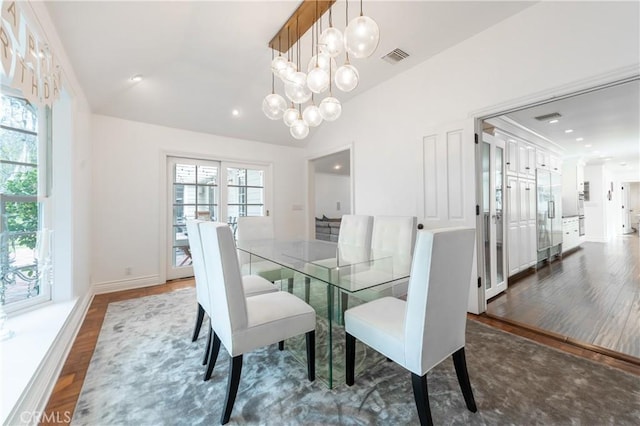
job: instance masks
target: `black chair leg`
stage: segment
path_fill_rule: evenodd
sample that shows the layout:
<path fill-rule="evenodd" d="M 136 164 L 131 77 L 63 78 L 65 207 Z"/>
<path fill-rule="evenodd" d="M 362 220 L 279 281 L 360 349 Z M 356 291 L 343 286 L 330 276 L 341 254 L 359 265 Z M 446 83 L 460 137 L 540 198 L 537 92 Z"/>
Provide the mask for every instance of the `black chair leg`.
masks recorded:
<path fill-rule="evenodd" d="M 355 351 L 356 341 L 355 337 L 347 333 L 346 334 L 346 345 L 345 352 L 346 356 L 345 363 L 345 372 L 346 384 L 351 387 L 354 383 L 355 357 Z"/>
<path fill-rule="evenodd" d="M 292 294 L 293 294 L 294 283 L 294 279 L 292 278 L 288 278 L 287 283 L 288 281 L 288 292 Z"/>
<path fill-rule="evenodd" d="M 284 340 L 279 342 L 278 343 L 278 349 L 281 351 L 285 350 L 284 349 Z"/>
<path fill-rule="evenodd" d="M 221 343 L 219 338 L 215 332 L 213 332 L 213 338 L 209 355 L 209 359 L 207 363 L 207 367 L 204 378 L 204 381 L 208 381 L 212 374 L 216 362 L 220 347 L 220 343 Z"/>
<path fill-rule="evenodd" d="M 415 401 L 421 426 L 432 426 L 433 424 L 428 397 L 427 375 L 421 376 L 412 373 L 412 383 Z"/>
<path fill-rule="evenodd" d="M 472 412 L 477 412 L 477 407 L 475 401 L 468 374 L 464 349 L 464 347 L 453 353 L 453 360 L 458 380 L 464 397 L 467 408 Z"/>
<path fill-rule="evenodd" d="M 192 338 L 192 342 L 194 342 L 198 339 L 201 328 L 203 321 L 205 312 L 202 306 L 198 303 L 198 309 L 196 322 L 194 332 Z"/>
<path fill-rule="evenodd" d="M 208 336 L 206 347 L 205 354 L 202 364 L 202 365 L 206 365 L 208 361 L 210 351 L 211 347 L 211 342 L 213 331 L 213 330 L 210 326 Z"/>
<path fill-rule="evenodd" d="M 306 344 L 308 367 L 308 377 L 309 381 L 315 381 L 315 330 L 306 333 Z"/>
<path fill-rule="evenodd" d="M 310 297 L 310 282 L 311 282 L 310 278 L 306 277 L 304 279 L 305 283 L 304 294 L 304 299 L 306 303 L 309 303 Z"/>
<path fill-rule="evenodd" d="M 239 355 L 232 358 L 231 366 L 229 371 L 228 388 L 224 406 L 225 407 L 221 418 L 221 424 L 223 425 L 229 422 L 231 414 L 236 397 L 242 370 L 243 355 Z"/>

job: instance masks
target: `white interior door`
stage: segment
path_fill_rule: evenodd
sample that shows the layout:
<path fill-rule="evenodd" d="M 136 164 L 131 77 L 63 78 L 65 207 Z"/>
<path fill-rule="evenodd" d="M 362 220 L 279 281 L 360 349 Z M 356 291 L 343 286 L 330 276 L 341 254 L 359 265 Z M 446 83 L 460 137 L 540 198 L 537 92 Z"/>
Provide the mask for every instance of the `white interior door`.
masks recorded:
<path fill-rule="evenodd" d="M 485 300 L 495 296 L 507 288 L 507 271 L 504 216 L 505 208 L 505 145 L 503 140 L 496 138 L 489 134 L 484 133 L 482 145 L 482 185 L 483 191 L 482 203 L 484 234 L 484 264 Z M 514 241 L 510 243 L 516 244 L 518 242 Z"/>

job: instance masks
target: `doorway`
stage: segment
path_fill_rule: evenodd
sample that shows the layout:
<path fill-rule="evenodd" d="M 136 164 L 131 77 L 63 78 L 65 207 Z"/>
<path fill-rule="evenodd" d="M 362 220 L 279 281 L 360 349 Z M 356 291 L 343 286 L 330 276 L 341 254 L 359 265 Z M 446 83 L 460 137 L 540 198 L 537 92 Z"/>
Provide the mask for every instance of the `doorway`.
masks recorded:
<path fill-rule="evenodd" d="M 351 146 L 332 153 L 312 158 L 308 160 L 309 174 L 309 180 L 308 185 L 310 222 L 309 237 L 313 239 L 337 240 L 337 226 L 333 236 L 330 227 L 323 227 L 316 229 L 316 219 L 324 222 L 339 221 L 344 214 L 350 214 L 354 211 L 353 204 L 353 190 Z"/>
<path fill-rule="evenodd" d="M 541 332 L 563 337 L 574 344 L 624 359 L 629 356 L 639 360 L 638 339 L 629 325 L 637 323 L 636 312 L 628 309 L 638 297 L 640 284 L 637 272 L 640 267 L 640 258 L 637 254 L 637 234 L 633 234 L 635 218 L 640 211 L 640 202 L 634 205 L 630 181 L 636 181 L 640 164 L 640 146 L 630 142 L 640 140 L 640 78 L 632 77 L 554 99 L 486 117 L 482 120 L 500 119 L 513 125 L 509 129 L 515 141 L 522 136 L 525 142 L 533 142 L 532 160 L 526 161 L 529 155 L 523 154 L 518 163 L 534 164 L 532 169 L 507 173 L 522 175 L 524 181 L 532 184 L 536 194 L 541 183 L 537 173 L 532 177 L 524 176 L 526 171 L 551 170 L 553 176 L 562 176 L 562 181 L 549 187 L 562 187 L 562 198 L 546 203 L 577 224 L 574 232 L 581 235 L 578 246 L 568 251 L 564 241 L 556 246 L 563 250 L 558 257 L 535 265 L 522 270 L 517 268 L 509 272 L 509 289 L 488 302 L 486 311 L 489 316 Z M 541 140 L 543 147 L 556 146 L 561 154 L 561 163 L 536 155 Z M 517 240 L 507 231 L 508 262 L 511 269 L 511 245 Z M 632 235 L 621 235 L 612 229 L 631 231 Z M 536 139 L 528 140 L 520 133 L 535 134 Z M 521 192 L 520 209 L 526 208 Z M 490 269 L 490 261 L 484 261 L 484 268 Z M 541 204 L 539 197 L 528 197 L 534 200 Z M 584 222 L 586 235 L 580 231 Z M 569 232 L 562 224 L 562 234 Z M 511 160 L 507 146 L 507 161 Z M 540 215 L 540 208 L 533 211 Z M 508 180 L 507 187 L 514 185 Z M 552 224 L 552 233 L 557 229 Z"/>
<path fill-rule="evenodd" d="M 167 279 L 174 279 L 192 276 L 191 255 L 186 228 L 186 221 L 195 219 L 228 223 L 235 235 L 238 217 L 247 216 L 270 216 L 268 183 L 270 167 L 262 165 L 177 157 L 168 157 L 167 168 L 169 200 L 167 230 L 169 234 L 167 249 L 168 262 Z"/>

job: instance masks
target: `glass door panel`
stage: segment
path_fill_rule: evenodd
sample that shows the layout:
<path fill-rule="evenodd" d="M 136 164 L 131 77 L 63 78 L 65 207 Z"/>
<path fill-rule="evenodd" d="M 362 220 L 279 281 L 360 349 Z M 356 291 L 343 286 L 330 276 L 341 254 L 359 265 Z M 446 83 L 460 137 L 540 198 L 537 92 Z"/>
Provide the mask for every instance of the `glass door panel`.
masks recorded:
<path fill-rule="evenodd" d="M 504 201 L 505 159 L 505 141 L 488 134 L 483 134 L 482 164 L 483 180 L 482 184 L 483 194 L 483 229 L 485 245 L 484 256 L 485 298 L 488 299 L 505 290 L 507 285 L 505 238 Z"/>
<path fill-rule="evenodd" d="M 218 198 L 219 194 L 218 181 L 220 162 L 182 158 L 169 158 L 169 171 L 171 191 L 171 222 L 168 278 L 173 279 L 192 275 L 191 262 L 191 255 L 185 221 L 194 219 L 207 220 L 217 220 L 218 214 Z"/>

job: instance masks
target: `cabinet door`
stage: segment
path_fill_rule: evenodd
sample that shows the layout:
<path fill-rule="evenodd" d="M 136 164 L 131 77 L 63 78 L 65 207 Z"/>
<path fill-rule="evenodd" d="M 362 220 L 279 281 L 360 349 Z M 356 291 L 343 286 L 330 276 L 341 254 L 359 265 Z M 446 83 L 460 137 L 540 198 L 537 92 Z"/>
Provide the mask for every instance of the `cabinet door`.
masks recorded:
<path fill-rule="evenodd" d="M 509 276 L 513 275 L 519 271 L 521 262 L 520 257 L 520 248 L 521 242 L 520 229 L 519 225 L 508 225 L 508 264 Z"/>
<path fill-rule="evenodd" d="M 556 156 L 551 155 L 549 156 L 550 170 L 555 172 L 562 173 L 562 162 L 560 158 Z"/>
<path fill-rule="evenodd" d="M 507 138 L 506 151 L 507 156 L 506 159 L 506 170 L 507 174 L 517 174 L 518 170 L 518 145 L 517 141 L 511 138 Z"/>
<path fill-rule="evenodd" d="M 527 263 L 528 267 L 534 266 L 537 262 L 536 229 L 536 224 L 534 220 L 533 222 L 529 222 L 528 227 L 527 225 L 528 234 L 527 257 L 528 261 Z"/>
<path fill-rule="evenodd" d="M 518 141 L 518 172 L 521 177 L 526 177 L 530 175 L 531 166 L 529 163 L 528 144 L 522 141 Z"/>
<path fill-rule="evenodd" d="M 550 161 L 549 154 L 546 150 L 540 149 L 536 149 L 536 167 L 540 169 L 549 170 L 550 168 Z"/>
<path fill-rule="evenodd" d="M 527 150 L 527 163 L 529 167 L 527 170 L 527 178 L 534 179 L 535 179 L 536 157 L 536 151 L 534 147 L 528 145 Z"/>

